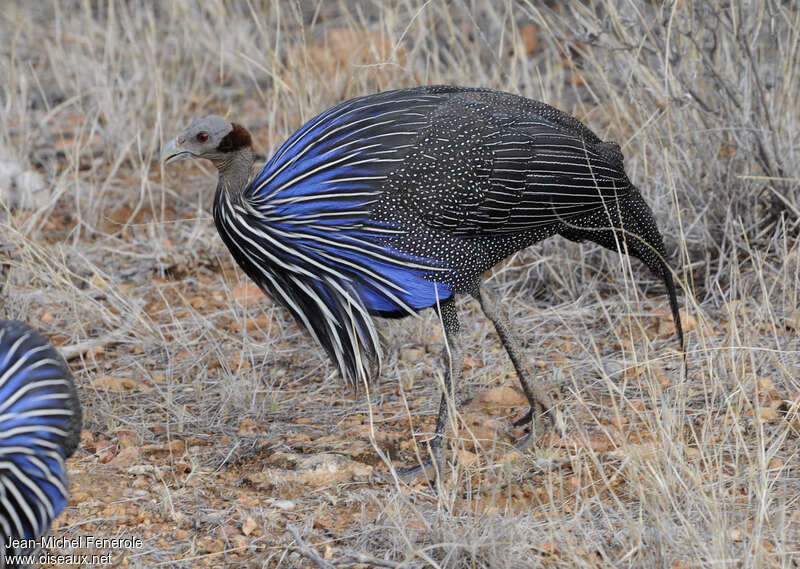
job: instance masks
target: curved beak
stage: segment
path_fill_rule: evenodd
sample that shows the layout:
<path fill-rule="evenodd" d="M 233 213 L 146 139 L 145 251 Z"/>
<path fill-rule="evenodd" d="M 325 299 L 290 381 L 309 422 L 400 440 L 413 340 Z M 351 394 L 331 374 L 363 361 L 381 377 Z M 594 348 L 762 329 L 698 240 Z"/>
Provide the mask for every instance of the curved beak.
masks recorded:
<path fill-rule="evenodd" d="M 164 165 L 169 163 L 187 159 L 194 156 L 190 151 L 181 149 L 180 146 L 184 140 L 179 141 L 179 138 L 175 138 L 166 143 L 161 152 L 161 159 Z"/>

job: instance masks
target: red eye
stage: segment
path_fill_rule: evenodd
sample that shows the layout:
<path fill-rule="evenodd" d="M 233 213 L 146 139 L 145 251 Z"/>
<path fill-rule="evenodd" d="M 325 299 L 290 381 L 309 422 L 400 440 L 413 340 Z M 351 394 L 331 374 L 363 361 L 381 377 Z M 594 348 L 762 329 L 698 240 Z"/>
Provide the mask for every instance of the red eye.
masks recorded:
<path fill-rule="evenodd" d="M 196 140 L 199 142 L 203 143 L 207 141 L 208 139 L 208 134 L 205 132 L 199 132 L 196 136 Z"/>

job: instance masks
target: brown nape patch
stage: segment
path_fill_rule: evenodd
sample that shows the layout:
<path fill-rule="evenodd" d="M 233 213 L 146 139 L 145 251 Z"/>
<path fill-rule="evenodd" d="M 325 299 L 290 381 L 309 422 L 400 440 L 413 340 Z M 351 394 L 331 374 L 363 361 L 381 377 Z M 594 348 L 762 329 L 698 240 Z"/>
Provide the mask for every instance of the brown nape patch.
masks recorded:
<path fill-rule="evenodd" d="M 252 146 L 252 141 L 250 133 L 242 126 L 236 123 L 232 123 L 232 129 L 220 142 L 216 150 L 223 152 L 230 152 L 238 150 L 242 148 Z"/>

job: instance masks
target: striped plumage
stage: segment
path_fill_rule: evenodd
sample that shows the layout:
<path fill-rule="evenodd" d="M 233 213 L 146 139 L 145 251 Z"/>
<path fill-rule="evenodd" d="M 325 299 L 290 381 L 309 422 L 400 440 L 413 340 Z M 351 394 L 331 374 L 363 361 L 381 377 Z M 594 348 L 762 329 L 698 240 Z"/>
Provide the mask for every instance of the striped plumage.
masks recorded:
<path fill-rule="evenodd" d="M 664 260 L 664 246 L 650 210 L 624 172 L 619 145 L 603 142 L 579 121 L 543 103 L 492 90 L 439 86 L 390 91 L 349 100 L 315 117 L 290 137 L 251 181 L 253 157 L 247 130 L 215 116 L 196 121 L 162 151 L 165 162 L 191 157 L 208 157 L 220 171 L 213 212 L 218 231 L 240 266 L 268 295 L 286 307 L 326 350 L 347 380 L 356 385 L 373 377 L 381 353 L 371 315 L 401 317 L 431 306 L 449 304 L 457 293 L 478 295 L 481 274 L 514 252 L 557 233 L 572 240 L 590 239 L 616 251 L 624 241 L 628 253 L 643 260 L 667 285 L 672 311 L 682 340 L 673 280 Z M 452 311 L 451 333 L 457 329 L 457 319 Z"/>
<path fill-rule="evenodd" d="M 63 358 L 42 336 L 25 324 L 17 321 L 0 321 L 0 551 L 9 554 L 24 554 L 26 549 L 6 549 L 12 540 L 34 540 L 45 534 L 53 520 L 65 506 L 68 492 L 65 459 L 72 455 L 78 444 L 82 419 L 80 406 L 71 374 Z"/>

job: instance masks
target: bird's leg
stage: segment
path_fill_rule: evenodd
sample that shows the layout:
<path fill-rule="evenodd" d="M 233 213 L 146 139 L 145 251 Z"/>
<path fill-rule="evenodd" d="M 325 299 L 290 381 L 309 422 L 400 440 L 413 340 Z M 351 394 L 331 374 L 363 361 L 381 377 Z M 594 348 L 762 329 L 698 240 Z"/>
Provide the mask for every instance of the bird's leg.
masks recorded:
<path fill-rule="evenodd" d="M 536 432 L 540 422 L 546 416 L 549 420 L 551 427 L 556 427 L 553 405 L 553 401 L 546 389 L 541 385 L 533 382 L 533 376 L 523 356 L 520 344 L 516 336 L 510 329 L 508 317 L 489 294 L 485 287 L 481 284 L 473 295 L 480 304 L 484 313 L 493 323 L 500 339 L 514 366 L 523 390 L 530 405 L 530 410 L 520 419 L 514 423 L 515 426 L 530 422 L 531 428 L 531 437 Z"/>
<path fill-rule="evenodd" d="M 442 358 L 445 366 L 444 383 L 444 390 L 441 397 L 437 422 L 433 436 L 428 443 L 432 460 L 426 460 L 419 466 L 402 469 L 398 469 L 398 474 L 405 476 L 415 475 L 421 471 L 426 470 L 432 465 L 435 469 L 435 476 L 440 477 L 443 472 L 443 466 L 442 447 L 449 414 L 448 398 L 455 397 L 456 388 L 461 378 L 464 354 L 459 321 L 456 308 L 455 299 L 452 297 L 439 303 L 438 311 L 443 324 L 446 342 L 442 352 Z M 454 403 L 458 403 L 453 399 Z"/>
<path fill-rule="evenodd" d="M 442 444 L 447 423 L 449 407 L 447 399 L 453 397 L 454 406 L 456 406 L 455 394 L 456 388 L 461 378 L 464 355 L 463 344 L 454 296 L 440 304 L 439 312 L 443 324 L 445 335 L 445 345 L 442 351 L 442 357 L 445 367 L 444 389 L 440 402 L 439 413 L 433 438 L 430 442 L 431 454 L 439 474 L 443 473 Z"/>

